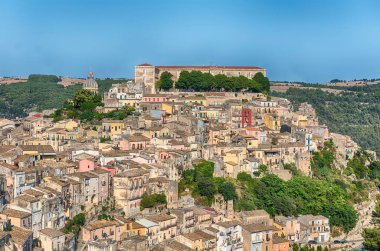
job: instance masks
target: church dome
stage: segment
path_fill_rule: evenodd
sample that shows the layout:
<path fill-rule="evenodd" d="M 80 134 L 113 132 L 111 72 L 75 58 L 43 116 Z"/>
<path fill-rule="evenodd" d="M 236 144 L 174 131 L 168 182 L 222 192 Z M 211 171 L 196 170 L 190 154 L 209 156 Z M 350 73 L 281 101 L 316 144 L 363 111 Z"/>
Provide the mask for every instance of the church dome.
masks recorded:
<path fill-rule="evenodd" d="M 93 72 L 89 72 L 88 77 L 85 81 L 83 85 L 83 89 L 89 89 L 87 90 L 97 91 L 98 87 L 98 85 L 96 81 L 95 81 L 93 76 Z"/>

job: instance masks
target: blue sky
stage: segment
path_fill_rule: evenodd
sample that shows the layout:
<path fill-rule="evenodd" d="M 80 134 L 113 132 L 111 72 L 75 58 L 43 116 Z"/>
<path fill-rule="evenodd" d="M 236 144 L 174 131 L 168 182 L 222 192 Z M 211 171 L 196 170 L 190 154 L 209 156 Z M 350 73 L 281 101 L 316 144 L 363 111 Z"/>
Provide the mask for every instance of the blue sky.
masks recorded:
<path fill-rule="evenodd" d="M 280 80 L 313 82 L 328 81 L 334 78 L 344 79 L 365 78 L 380 78 L 380 1 L 360 0 L 313 0 L 286 1 L 280 0 L 245 1 L 239 0 L 166 0 L 125 1 L 103 0 L 0 0 L 0 76 L 23 76 L 32 73 L 40 73 L 84 77 L 89 70 L 93 70 L 96 77 L 133 77 L 133 65 L 147 62 L 158 65 L 255 65 L 267 68 L 269 79 Z"/>

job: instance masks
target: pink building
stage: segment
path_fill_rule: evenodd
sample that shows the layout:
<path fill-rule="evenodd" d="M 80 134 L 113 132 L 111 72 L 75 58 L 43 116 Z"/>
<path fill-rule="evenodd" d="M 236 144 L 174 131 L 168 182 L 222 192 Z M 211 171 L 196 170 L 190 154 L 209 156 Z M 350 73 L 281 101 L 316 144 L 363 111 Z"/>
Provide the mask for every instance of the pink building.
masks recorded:
<path fill-rule="evenodd" d="M 79 160 L 79 172 L 93 171 L 95 168 L 95 162 L 93 160 L 87 159 L 82 159 L 84 160 Z"/>
<path fill-rule="evenodd" d="M 112 178 L 116 173 L 116 169 L 115 167 L 107 166 L 104 166 L 100 167 L 100 169 L 110 172 Z"/>
<path fill-rule="evenodd" d="M 143 102 L 168 102 L 169 100 L 168 96 L 167 95 L 157 94 L 145 94 L 143 98 Z"/>
<path fill-rule="evenodd" d="M 127 150 L 143 150 L 145 149 L 147 144 L 149 143 L 150 139 L 140 134 L 134 134 L 136 135 L 131 135 L 127 137 L 120 140 L 119 142 L 119 146 L 120 150 L 124 151 Z"/>
<path fill-rule="evenodd" d="M 109 221 L 105 220 L 96 220 L 89 223 L 82 228 L 82 240 L 86 242 L 87 241 L 92 241 L 105 239 L 109 239 L 119 241 L 121 240 L 121 235 L 123 231 L 123 226 L 122 224 L 118 222 L 113 220 Z"/>
<path fill-rule="evenodd" d="M 79 167 L 79 172 L 83 172 L 92 171 L 95 169 L 96 163 L 96 159 L 91 155 L 84 153 L 82 154 L 80 154 L 74 158 L 76 159 L 74 160 L 78 161 Z"/>
<path fill-rule="evenodd" d="M 259 127 L 248 127 L 244 128 L 244 131 L 247 136 L 251 136 L 254 137 L 260 141 L 257 143 L 261 144 L 261 138 L 260 136 L 261 132 Z"/>

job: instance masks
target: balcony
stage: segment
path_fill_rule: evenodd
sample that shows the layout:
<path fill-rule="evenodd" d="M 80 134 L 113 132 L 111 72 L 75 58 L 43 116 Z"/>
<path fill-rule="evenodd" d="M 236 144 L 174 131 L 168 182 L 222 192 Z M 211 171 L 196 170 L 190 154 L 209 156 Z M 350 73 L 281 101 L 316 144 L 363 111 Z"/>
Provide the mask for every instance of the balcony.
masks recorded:
<path fill-rule="evenodd" d="M 135 197 L 130 197 L 129 200 L 130 201 L 138 200 L 142 198 L 141 196 L 133 196 Z"/>
<path fill-rule="evenodd" d="M 243 246 L 243 245 L 240 241 L 239 243 L 233 244 L 231 248 L 231 250 L 241 249 Z"/>
<path fill-rule="evenodd" d="M 252 244 L 262 243 L 263 241 L 261 238 L 259 239 L 255 240 L 257 239 L 251 241 Z"/>

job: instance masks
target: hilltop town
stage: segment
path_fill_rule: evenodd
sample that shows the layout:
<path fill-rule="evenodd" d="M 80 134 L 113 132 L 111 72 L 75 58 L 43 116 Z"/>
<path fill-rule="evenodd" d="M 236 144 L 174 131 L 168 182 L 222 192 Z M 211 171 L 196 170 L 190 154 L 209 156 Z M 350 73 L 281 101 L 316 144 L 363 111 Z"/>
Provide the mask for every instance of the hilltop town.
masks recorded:
<path fill-rule="evenodd" d="M 328 127 L 320 123 L 313 106 L 303 102 L 296 110 L 288 99 L 271 97 L 265 69 L 251 66 L 157 66 L 142 64 L 135 66 L 135 80 L 114 83 L 109 90 L 99 95 L 99 86 L 91 71 L 83 82 L 83 86 L 61 109 L 32 112 L 26 117 L 13 120 L 4 118 L 0 121 L 0 247 L 6 250 L 165 250 L 169 251 L 202 250 L 233 250 L 280 251 L 297 250 L 305 246 L 326 250 L 358 246 L 363 240 L 360 235 L 364 228 L 372 224 L 371 219 L 358 221 L 358 216 L 367 217 L 374 205 L 365 200 L 377 195 L 367 177 L 375 180 L 378 176 L 368 165 L 377 158 L 374 152 L 364 151 L 348 136 L 330 132 Z M 197 79 L 216 78 L 214 87 L 191 82 Z M 367 168 L 363 177 L 361 168 Z"/>

